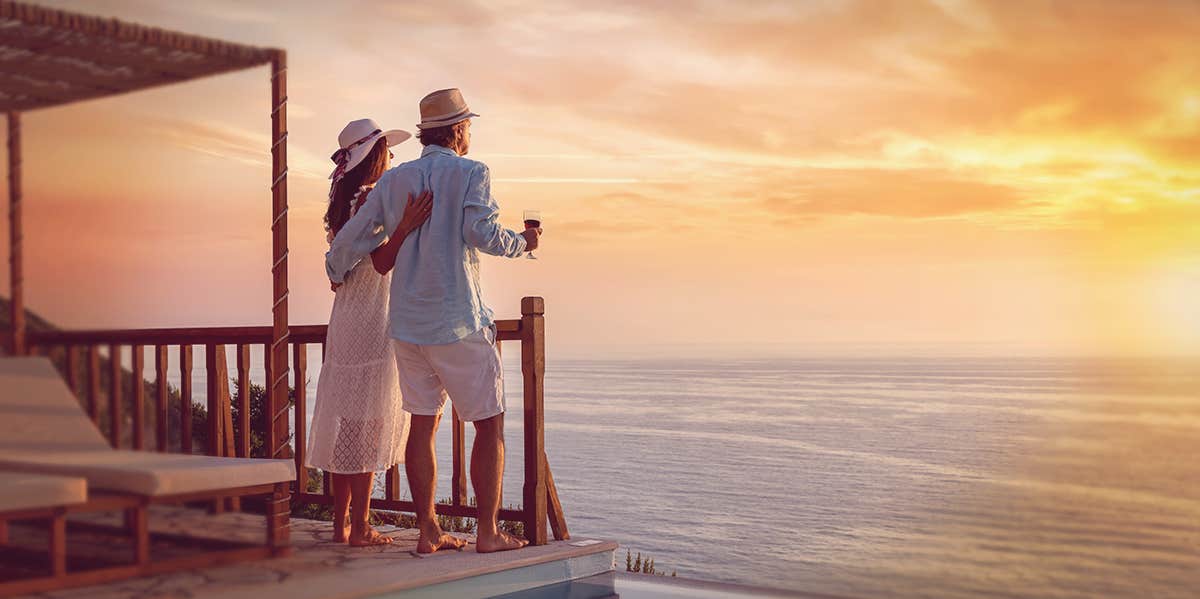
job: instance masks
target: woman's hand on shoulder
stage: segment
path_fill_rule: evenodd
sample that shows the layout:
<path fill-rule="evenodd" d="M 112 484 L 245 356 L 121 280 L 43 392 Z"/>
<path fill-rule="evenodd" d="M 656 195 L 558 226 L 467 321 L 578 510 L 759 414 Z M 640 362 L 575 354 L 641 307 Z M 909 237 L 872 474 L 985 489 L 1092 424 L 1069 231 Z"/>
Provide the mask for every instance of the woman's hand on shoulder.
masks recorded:
<path fill-rule="evenodd" d="M 423 190 L 415 199 L 411 192 L 408 195 L 408 200 L 400 222 L 392 236 L 402 238 L 422 225 L 431 216 L 433 196 L 429 190 Z"/>

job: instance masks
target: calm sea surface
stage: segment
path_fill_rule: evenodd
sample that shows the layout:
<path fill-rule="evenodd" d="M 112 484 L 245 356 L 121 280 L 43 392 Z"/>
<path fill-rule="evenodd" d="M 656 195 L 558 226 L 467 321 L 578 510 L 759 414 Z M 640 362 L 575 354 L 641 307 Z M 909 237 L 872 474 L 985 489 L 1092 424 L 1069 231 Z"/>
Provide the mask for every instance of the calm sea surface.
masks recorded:
<path fill-rule="evenodd" d="M 573 536 L 610 538 L 655 559 L 658 570 L 683 576 L 862 597 L 1198 597 L 1200 586 L 1200 363 L 1181 361 L 982 359 L 806 360 L 767 361 L 552 361 L 546 372 L 546 441 L 549 459 Z M 519 504 L 521 489 L 520 375 L 514 362 L 507 371 L 509 460 L 505 501 Z M 440 434 L 441 494 L 449 494 L 449 426 Z"/>

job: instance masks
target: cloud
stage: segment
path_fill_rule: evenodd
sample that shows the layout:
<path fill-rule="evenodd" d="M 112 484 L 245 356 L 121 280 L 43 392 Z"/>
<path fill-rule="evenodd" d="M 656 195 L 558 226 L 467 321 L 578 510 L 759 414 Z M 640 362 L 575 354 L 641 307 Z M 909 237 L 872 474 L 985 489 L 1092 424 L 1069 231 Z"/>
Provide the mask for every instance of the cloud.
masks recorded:
<path fill-rule="evenodd" d="M 765 210 L 786 220 L 853 215 L 868 215 L 904 218 L 933 218 L 1013 211 L 1030 206 L 1030 199 L 1015 188 L 961 178 L 944 171 L 922 170 L 892 171 L 860 169 L 809 169 L 790 173 L 770 185 L 777 191 L 768 192 L 760 204 Z"/>
<path fill-rule="evenodd" d="M 250 165 L 269 169 L 271 163 L 270 138 L 267 134 L 244 130 L 218 122 L 200 121 L 181 119 L 157 119 L 152 126 L 153 132 L 186 149 Z M 288 175 L 312 179 L 325 179 L 328 175 L 323 171 L 325 162 L 299 148 L 294 144 L 290 144 L 288 156 Z"/>

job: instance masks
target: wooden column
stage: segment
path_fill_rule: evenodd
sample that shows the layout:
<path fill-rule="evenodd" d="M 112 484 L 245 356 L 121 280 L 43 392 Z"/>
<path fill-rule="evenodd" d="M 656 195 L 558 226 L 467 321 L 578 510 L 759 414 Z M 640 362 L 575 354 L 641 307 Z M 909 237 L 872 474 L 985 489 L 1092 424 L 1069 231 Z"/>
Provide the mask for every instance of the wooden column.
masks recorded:
<path fill-rule="evenodd" d="M 524 393 L 524 476 L 523 495 L 524 535 L 531 545 L 542 545 L 547 543 L 547 493 L 544 445 L 544 398 L 545 342 L 544 299 L 539 297 L 524 297 L 521 302 L 522 316 L 521 332 L 522 366 Z"/>
<path fill-rule="evenodd" d="M 286 72 L 286 52 L 277 51 L 271 65 L 272 99 L 271 123 L 272 135 L 272 246 L 273 314 L 272 335 L 268 361 L 270 375 L 268 379 L 269 415 L 266 438 L 269 457 L 284 458 L 287 444 L 288 427 L 288 309 L 287 177 Z"/>
<path fill-rule="evenodd" d="M 290 502 L 289 483 L 277 483 L 271 495 L 267 497 L 265 508 L 267 524 L 267 545 L 275 557 L 281 557 L 290 554 L 290 524 L 289 520 L 290 508 Z"/>
<path fill-rule="evenodd" d="M 9 111 L 7 115 L 8 147 L 9 163 L 8 168 L 9 195 L 10 265 L 11 333 L 9 343 L 11 355 L 24 355 L 26 350 L 25 339 L 26 332 L 23 289 L 22 248 L 23 235 L 22 230 L 21 191 L 21 165 L 20 120 L 19 113 Z"/>

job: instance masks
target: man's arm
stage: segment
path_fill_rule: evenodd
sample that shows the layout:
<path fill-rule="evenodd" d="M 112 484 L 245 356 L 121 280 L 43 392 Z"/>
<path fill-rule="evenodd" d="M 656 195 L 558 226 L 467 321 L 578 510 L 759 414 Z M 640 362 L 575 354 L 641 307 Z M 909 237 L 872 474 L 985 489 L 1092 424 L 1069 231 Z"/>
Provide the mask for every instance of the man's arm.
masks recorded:
<path fill-rule="evenodd" d="M 359 261 L 381 245 L 386 240 L 384 204 L 387 200 L 389 186 L 384 178 L 380 180 L 354 216 L 346 222 L 336 235 L 326 256 L 326 270 L 330 281 L 335 284 L 343 283 L 345 277 Z"/>
<path fill-rule="evenodd" d="M 514 231 L 501 227 L 498 222 L 499 212 L 498 206 L 490 192 L 490 174 L 487 167 L 480 162 L 470 171 L 466 196 L 463 207 L 463 237 L 466 244 L 490 255 L 514 258 L 522 256 L 526 250 L 526 240 L 522 235 Z"/>

